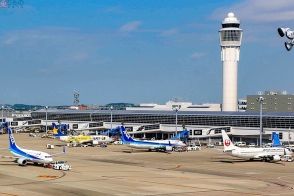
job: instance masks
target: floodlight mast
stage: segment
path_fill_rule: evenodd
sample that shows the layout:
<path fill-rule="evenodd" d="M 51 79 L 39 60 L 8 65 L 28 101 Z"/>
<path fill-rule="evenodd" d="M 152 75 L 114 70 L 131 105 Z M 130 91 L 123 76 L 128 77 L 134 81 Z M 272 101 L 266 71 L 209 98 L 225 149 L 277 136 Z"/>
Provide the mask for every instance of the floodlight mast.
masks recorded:
<path fill-rule="evenodd" d="M 263 108 L 263 104 L 264 98 L 262 97 L 258 97 L 257 100 L 259 102 L 260 106 L 260 147 L 262 147 L 262 141 L 263 129 L 262 114 Z"/>
<path fill-rule="evenodd" d="M 288 39 L 284 44 L 287 51 L 290 51 L 294 45 L 294 31 L 289 28 L 278 28 L 277 31 L 278 29 L 278 34 L 282 37 L 286 36 Z"/>

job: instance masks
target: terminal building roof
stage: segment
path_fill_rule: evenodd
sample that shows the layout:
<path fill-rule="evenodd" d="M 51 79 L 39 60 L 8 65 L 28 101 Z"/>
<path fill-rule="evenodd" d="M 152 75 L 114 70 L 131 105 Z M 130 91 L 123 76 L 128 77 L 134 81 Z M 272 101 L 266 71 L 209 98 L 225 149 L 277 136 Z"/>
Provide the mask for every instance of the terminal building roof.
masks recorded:
<path fill-rule="evenodd" d="M 191 116 L 197 115 L 201 115 L 210 116 L 208 115 L 215 116 L 258 116 L 261 114 L 258 112 L 215 112 L 207 111 L 203 112 L 199 111 L 182 111 L 178 110 L 178 115 L 193 115 Z M 112 113 L 115 114 L 122 114 L 126 115 L 127 114 L 131 115 L 138 114 L 142 114 L 161 115 L 175 115 L 175 111 L 163 111 L 137 110 L 133 111 L 129 110 L 113 110 Z M 109 114 L 111 110 L 66 110 L 52 109 L 47 110 L 49 114 L 50 113 L 71 114 L 76 113 L 83 114 Z M 294 112 L 263 112 L 262 114 L 263 116 L 284 117 L 294 117 Z M 46 112 L 46 110 L 42 109 L 37 111 L 32 112 L 32 113 L 43 112 L 41 113 Z"/>

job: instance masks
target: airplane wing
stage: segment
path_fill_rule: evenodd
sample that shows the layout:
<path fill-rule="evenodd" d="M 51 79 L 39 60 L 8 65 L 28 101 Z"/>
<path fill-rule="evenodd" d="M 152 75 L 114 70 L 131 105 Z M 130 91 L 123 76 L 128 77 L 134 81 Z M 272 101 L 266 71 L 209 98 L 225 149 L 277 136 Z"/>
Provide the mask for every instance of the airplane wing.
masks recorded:
<path fill-rule="evenodd" d="M 0 158 L 14 159 L 17 159 L 18 157 L 11 156 L 1 155 L 0 154 Z"/>
<path fill-rule="evenodd" d="M 0 158 L 4 158 L 13 159 L 17 159 L 18 157 L 11 156 L 3 155 L 0 154 Z M 0 148 L 0 150 L 8 150 L 8 148 Z"/>
<path fill-rule="evenodd" d="M 269 154 L 260 153 L 262 154 L 258 154 L 253 157 L 257 159 L 264 158 L 270 158 L 274 156 L 270 155 L 267 155 Z"/>
<path fill-rule="evenodd" d="M 266 154 L 262 153 L 264 154 L 259 154 L 254 157 L 256 159 L 273 160 L 276 161 L 282 160 L 281 159 L 280 155 L 272 155 Z"/>

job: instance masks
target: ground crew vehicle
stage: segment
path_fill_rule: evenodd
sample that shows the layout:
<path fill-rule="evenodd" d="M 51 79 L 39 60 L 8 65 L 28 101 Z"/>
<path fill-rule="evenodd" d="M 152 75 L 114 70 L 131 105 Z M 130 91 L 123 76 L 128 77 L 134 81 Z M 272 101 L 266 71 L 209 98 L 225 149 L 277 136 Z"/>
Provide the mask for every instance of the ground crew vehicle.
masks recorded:
<path fill-rule="evenodd" d="M 52 168 L 56 170 L 60 170 L 67 171 L 71 169 L 71 166 L 69 164 L 68 165 L 66 161 L 56 161 L 52 163 Z"/>

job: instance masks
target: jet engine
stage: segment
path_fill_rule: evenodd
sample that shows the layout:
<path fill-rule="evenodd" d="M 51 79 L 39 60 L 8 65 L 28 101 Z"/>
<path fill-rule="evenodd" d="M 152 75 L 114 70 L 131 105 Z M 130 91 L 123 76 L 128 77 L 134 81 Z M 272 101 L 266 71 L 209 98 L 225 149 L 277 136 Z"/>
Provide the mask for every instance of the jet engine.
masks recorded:
<path fill-rule="evenodd" d="M 278 32 L 281 37 L 284 37 L 286 34 L 286 36 L 289 40 L 288 41 L 284 43 L 287 50 L 290 51 L 292 48 L 294 44 L 294 31 L 293 31 L 289 28 L 278 28 Z"/>
<path fill-rule="evenodd" d="M 173 147 L 171 146 L 166 146 L 165 149 L 167 151 L 172 151 L 173 149 Z"/>
<path fill-rule="evenodd" d="M 274 155 L 273 158 L 273 160 L 271 161 L 276 162 L 281 161 L 281 159 L 279 155 Z"/>
<path fill-rule="evenodd" d="M 17 162 L 20 166 L 24 166 L 27 165 L 27 160 L 23 158 L 19 158 L 18 160 L 17 158 Z"/>

